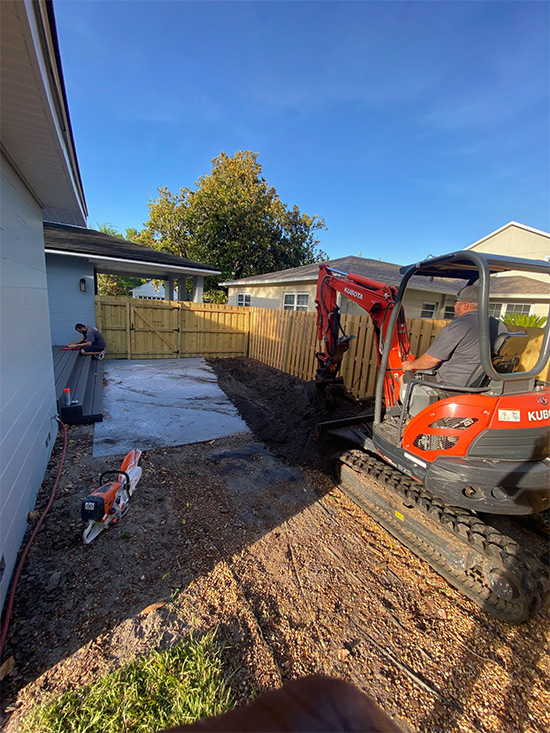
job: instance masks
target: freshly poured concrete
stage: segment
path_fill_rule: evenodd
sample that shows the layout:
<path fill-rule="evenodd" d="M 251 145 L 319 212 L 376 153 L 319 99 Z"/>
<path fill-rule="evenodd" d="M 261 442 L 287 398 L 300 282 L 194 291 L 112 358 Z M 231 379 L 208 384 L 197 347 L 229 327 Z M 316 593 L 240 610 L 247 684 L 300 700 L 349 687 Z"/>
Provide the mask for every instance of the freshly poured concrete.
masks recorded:
<path fill-rule="evenodd" d="M 103 368 L 107 384 L 104 389 L 104 420 L 95 424 L 93 451 L 94 456 L 116 455 L 136 448 L 142 450 L 168 446 L 190 444 L 247 432 L 248 428 L 235 407 L 219 387 L 213 370 L 200 358 L 181 359 L 127 360 L 106 360 Z"/>

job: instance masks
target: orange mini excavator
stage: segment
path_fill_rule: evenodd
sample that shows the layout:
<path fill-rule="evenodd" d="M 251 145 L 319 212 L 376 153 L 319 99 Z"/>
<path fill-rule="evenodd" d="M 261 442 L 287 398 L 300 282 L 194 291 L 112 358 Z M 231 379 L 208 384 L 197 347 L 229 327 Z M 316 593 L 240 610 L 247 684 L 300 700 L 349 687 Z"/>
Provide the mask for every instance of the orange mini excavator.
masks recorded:
<path fill-rule="evenodd" d="M 128 453 L 123 461 L 119 470 L 109 470 L 102 473 L 100 477 L 101 486 L 94 491 L 81 504 L 81 517 L 87 524 L 83 533 L 83 542 L 88 544 L 110 525 L 116 524 L 128 511 L 130 500 L 143 471 L 139 465 L 141 450 L 133 450 Z M 105 478 L 115 475 L 115 480 L 102 484 Z"/>
<path fill-rule="evenodd" d="M 550 322 L 548 318 L 537 361 L 529 371 L 520 371 L 520 356 L 529 340 L 524 333 L 505 334 L 491 340 L 489 310 L 491 275 L 509 272 L 550 274 L 550 265 L 545 261 L 525 260 L 464 250 L 402 268 L 399 288 L 320 265 L 317 290 L 318 342 L 316 385 L 323 392 L 341 384 L 340 367 L 351 337 L 342 332 L 337 293 L 360 305 L 370 316 L 375 328 L 379 362 L 374 409 L 355 418 L 321 424 L 320 428 L 351 441 L 358 447 L 334 457 L 333 473 L 336 483 L 361 507 L 456 587 L 496 617 L 512 623 L 522 623 L 549 599 L 548 517 L 550 504 L 550 386 L 537 378 L 548 361 L 550 350 Z M 412 359 L 402 300 L 412 277 L 457 278 L 456 290 L 466 284 L 479 284 L 480 359 L 465 388 L 433 382 L 433 373 L 416 371 L 408 382 L 401 385 L 402 361 Z"/>

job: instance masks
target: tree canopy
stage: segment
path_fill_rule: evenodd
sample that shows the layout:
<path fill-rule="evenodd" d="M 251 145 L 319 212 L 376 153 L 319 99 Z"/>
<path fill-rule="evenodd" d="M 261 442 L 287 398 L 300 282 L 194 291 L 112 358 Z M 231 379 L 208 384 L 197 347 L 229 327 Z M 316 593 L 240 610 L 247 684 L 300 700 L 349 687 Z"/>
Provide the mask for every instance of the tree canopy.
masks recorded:
<path fill-rule="evenodd" d="M 213 265 L 222 271 L 222 275 L 209 280 L 229 280 L 303 265 L 326 259 L 326 255 L 318 249 L 319 241 L 314 234 L 325 227 L 325 221 L 319 216 L 302 213 L 297 206 L 289 207 L 282 203 L 276 191 L 263 177 L 257 154 L 249 151 L 239 151 L 232 156 L 222 153 L 212 160 L 212 171 L 195 182 L 196 189 L 182 188 L 174 194 L 165 187 L 158 188 L 159 197 L 149 202 L 149 217 L 136 241 L 206 264 Z"/>
<path fill-rule="evenodd" d="M 97 277 L 97 291 L 98 295 L 124 296 L 131 294 L 131 289 L 137 287 L 146 281 L 139 278 L 100 273 Z M 138 234 L 137 229 L 126 229 L 126 237 L 118 232 L 117 228 L 107 222 L 97 223 L 97 231 L 108 235 L 126 239 L 130 241 L 134 241 Z"/>

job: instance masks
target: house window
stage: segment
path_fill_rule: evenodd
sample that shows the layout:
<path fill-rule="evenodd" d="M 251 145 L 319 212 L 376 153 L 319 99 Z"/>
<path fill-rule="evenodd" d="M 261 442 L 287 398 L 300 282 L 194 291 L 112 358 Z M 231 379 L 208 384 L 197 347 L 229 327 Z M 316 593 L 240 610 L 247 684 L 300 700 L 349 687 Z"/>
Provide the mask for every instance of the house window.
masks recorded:
<path fill-rule="evenodd" d="M 424 303 L 422 307 L 421 313 L 420 317 L 426 319 L 433 319 L 435 313 L 436 307 L 436 303 Z"/>
<path fill-rule="evenodd" d="M 251 304 L 251 294 L 249 293 L 238 293 L 237 298 L 237 305 L 240 306 L 250 306 Z"/>
<path fill-rule="evenodd" d="M 502 311 L 504 304 L 500 302 L 490 302 L 488 310 L 490 316 L 497 318 L 501 318 Z"/>
<path fill-rule="evenodd" d="M 286 310 L 307 311 L 308 305 L 309 295 L 306 293 L 285 293 L 283 301 L 283 309 Z"/>
<path fill-rule="evenodd" d="M 454 300 L 452 301 L 446 301 L 445 306 L 443 317 L 444 320 L 453 320 L 455 316 L 454 304 Z"/>
<path fill-rule="evenodd" d="M 511 303 L 506 305 L 506 309 L 505 314 L 507 315 L 513 313 L 524 314 L 529 315 L 532 307 L 528 304 L 513 304 Z"/>

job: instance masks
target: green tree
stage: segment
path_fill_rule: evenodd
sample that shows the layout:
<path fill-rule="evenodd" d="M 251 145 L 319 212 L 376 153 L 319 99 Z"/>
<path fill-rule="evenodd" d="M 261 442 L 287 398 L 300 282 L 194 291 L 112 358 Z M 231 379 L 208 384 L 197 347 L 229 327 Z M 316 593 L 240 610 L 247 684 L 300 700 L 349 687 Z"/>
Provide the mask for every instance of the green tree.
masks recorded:
<path fill-rule="evenodd" d="M 146 281 L 139 278 L 100 273 L 97 277 L 97 295 L 126 296 L 130 295 L 131 289 L 137 287 Z M 117 228 L 106 222 L 97 225 L 97 230 L 104 234 L 124 239 L 124 236 L 118 232 Z M 137 234 L 137 230 L 126 229 L 126 239 L 130 239 L 129 233 L 135 237 Z"/>
<path fill-rule="evenodd" d="M 235 279 L 308 264 L 327 257 L 318 249 L 319 241 L 315 235 L 318 230 L 326 228 L 321 216 L 302 214 L 297 206 L 289 207 L 282 203 L 276 191 L 263 177 L 257 154 L 249 151 L 239 151 L 232 156 L 222 153 L 214 159 L 211 171 L 195 183 L 196 189 L 182 188 L 175 195 L 165 187 L 159 188 L 159 197 L 149 203 L 149 218 L 139 236 L 139 242 L 216 267 L 222 271 L 221 277 L 207 279 L 205 289 L 215 297 L 217 280 Z"/>
<path fill-rule="evenodd" d="M 111 236 L 115 236 L 119 238 L 123 238 L 123 234 L 119 233 L 117 228 L 113 225 L 107 222 L 96 223 L 96 230 L 104 234 Z"/>
<path fill-rule="evenodd" d="M 158 187 L 159 198 L 149 202 L 149 220 L 144 223 L 144 227 L 135 240 L 142 244 L 175 254 L 182 257 L 190 258 L 192 244 L 187 223 L 187 213 L 190 189 L 180 189 L 178 193 L 171 193 L 167 187 Z"/>
<path fill-rule="evenodd" d="M 131 227 L 132 228 L 126 228 L 125 235 L 125 239 L 128 241 L 138 242 L 139 235 L 139 231 L 135 228 Z"/>

